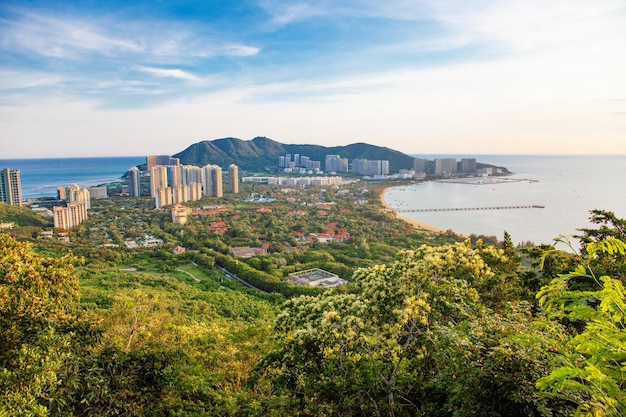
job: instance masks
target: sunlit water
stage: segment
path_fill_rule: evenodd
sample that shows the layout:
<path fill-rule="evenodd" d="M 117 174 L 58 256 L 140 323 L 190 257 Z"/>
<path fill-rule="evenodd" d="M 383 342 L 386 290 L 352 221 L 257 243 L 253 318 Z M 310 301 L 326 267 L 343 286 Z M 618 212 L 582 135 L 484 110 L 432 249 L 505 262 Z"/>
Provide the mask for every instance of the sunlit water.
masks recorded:
<path fill-rule="evenodd" d="M 507 230 L 515 243 L 530 241 L 536 243 L 551 243 L 558 235 L 575 235 L 577 228 L 594 227 L 589 222 L 589 210 L 600 209 L 614 212 L 618 217 L 626 218 L 626 156 L 476 156 L 477 161 L 506 167 L 515 174 L 509 178 L 533 180 L 508 183 L 477 185 L 446 183 L 429 181 L 418 185 L 395 187 L 386 192 L 385 199 L 390 206 L 397 209 L 458 208 L 541 205 L 546 208 L 471 211 L 400 213 L 404 216 L 425 223 L 464 234 L 482 234 L 501 238 Z M 443 156 L 421 156 L 430 159 Z"/>
<path fill-rule="evenodd" d="M 56 196 L 57 187 L 76 183 L 82 187 L 87 187 L 118 180 L 133 166 L 147 162 L 145 156 L 143 157 L 114 157 L 80 158 L 24 159 L 0 160 L 0 169 L 7 168 L 20 171 L 23 198 Z"/>

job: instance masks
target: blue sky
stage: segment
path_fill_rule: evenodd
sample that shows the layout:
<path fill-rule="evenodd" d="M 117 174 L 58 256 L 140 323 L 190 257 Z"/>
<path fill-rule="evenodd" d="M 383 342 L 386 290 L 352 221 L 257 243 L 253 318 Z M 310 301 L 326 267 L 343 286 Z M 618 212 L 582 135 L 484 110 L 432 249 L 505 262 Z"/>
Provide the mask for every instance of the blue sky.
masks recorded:
<path fill-rule="evenodd" d="M 0 5 L 0 158 L 173 154 L 196 142 L 230 136 L 246 139 L 264 135 L 283 143 L 310 143 L 331 146 L 364 141 L 414 154 L 626 154 L 626 0 L 496 0 L 296 1 L 267 0 L 231 1 L 4 1 Z"/>

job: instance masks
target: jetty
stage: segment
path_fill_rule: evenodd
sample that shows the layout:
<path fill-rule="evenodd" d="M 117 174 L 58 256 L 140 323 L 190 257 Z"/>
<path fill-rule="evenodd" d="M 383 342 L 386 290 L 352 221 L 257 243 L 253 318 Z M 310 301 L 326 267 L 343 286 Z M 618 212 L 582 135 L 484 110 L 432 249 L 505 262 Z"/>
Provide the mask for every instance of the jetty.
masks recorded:
<path fill-rule="evenodd" d="M 503 206 L 481 207 L 450 208 L 433 208 L 411 209 L 393 209 L 397 212 L 407 213 L 408 212 L 433 212 L 456 211 L 464 211 L 487 210 L 496 210 L 519 209 L 525 209 L 542 208 L 546 207 L 542 205 L 515 205 L 513 206 Z"/>

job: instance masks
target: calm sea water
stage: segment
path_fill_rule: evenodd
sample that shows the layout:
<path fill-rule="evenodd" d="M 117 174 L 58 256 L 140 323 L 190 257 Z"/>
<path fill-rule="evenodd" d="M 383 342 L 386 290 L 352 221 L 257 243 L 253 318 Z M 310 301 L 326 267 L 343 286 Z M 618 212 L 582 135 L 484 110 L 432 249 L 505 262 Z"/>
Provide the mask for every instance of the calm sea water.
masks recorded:
<path fill-rule="evenodd" d="M 76 183 L 82 187 L 88 187 L 117 180 L 133 166 L 147 162 L 145 157 L 135 156 L 137 157 L 108 157 L 86 158 L 62 158 L 40 159 L 0 159 L 0 169 L 8 168 L 21 171 L 20 174 L 22 186 L 22 193 L 24 198 L 55 196 L 57 187 Z"/>
<path fill-rule="evenodd" d="M 477 185 L 430 182 L 409 186 L 391 188 L 384 197 L 389 206 L 398 209 L 454 208 L 530 205 L 542 205 L 546 208 L 472 211 L 400 213 L 405 217 L 463 234 L 481 234 L 501 238 L 507 230 L 515 243 L 530 241 L 536 243 L 550 243 L 558 236 L 575 234 L 578 228 L 595 227 L 589 223 L 589 210 L 600 209 L 614 212 L 619 218 L 626 218 L 626 156 L 509 156 L 485 155 L 476 157 L 477 161 L 506 167 L 515 174 L 509 178 L 534 180 L 510 183 Z M 419 156 L 431 159 L 444 156 Z"/>

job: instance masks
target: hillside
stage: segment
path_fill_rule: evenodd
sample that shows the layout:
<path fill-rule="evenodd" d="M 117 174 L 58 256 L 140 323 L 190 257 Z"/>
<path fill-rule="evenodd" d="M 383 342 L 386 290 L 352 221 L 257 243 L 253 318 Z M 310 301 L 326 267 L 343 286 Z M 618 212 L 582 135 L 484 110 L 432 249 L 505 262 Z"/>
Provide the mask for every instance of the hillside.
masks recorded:
<path fill-rule="evenodd" d="M 282 144 L 266 137 L 257 137 L 248 141 L 235 138 L 225 138 L 208 141 L 203 141 L 192 145 L 181 152 L 172 156 L 180 158 L 182 164 L 191 164 L 201 166 L 211 163 L 224 167 L 233 164 L 238 165 L 242 170 L 261 171 L 269 167 L 277 167 L 279 156 L 287 154 L 299 154 L 321 162 L 323 167 L 326 154 L 337 154 L 350 160 L 363 158 L 373 160 L 389 160 L 391 172 L 404 168 L 408 169 L 413 166 L 413 157 L 386 147 L 381 147 L 363 143 L 356 143 L 345 146 L 329 147 L 313 145 Z"/>

